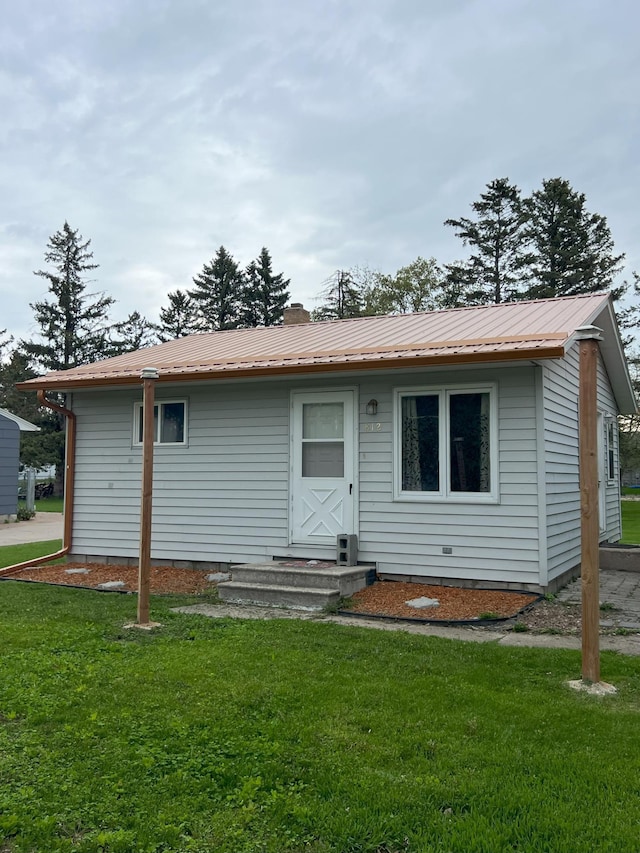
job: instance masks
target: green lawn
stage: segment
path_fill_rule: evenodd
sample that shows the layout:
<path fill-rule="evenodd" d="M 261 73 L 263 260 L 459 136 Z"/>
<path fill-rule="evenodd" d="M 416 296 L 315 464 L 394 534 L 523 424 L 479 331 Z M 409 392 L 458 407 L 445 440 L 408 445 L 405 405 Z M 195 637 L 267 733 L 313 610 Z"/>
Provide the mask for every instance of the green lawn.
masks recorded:
<path fill-rule="evenodd" d="M 622 519 L 622 542 L 628 544 L 640 544 L 640 501 L 621 501 Z"/>
<path fill-rule="evenodd" d="M 563 682 L 580 674 L 579 654 L 560 650 L 511 649 L 315 622 L 214 620 L 170 613 L 168 599 L 152 599 L 152 616 L 164 626 L 151 634 L 123 628 L 135 615 L 136 597 L 1 581 L 0 600 L 0 850 L 94 853 L 225 853 L 396 853 L 457 853 L 637 851 L 640 834 L 640 725 L 640 660 L 604 653 L 602 677 L 618 686 L 620 695 L 600 701 L 570 691 Z"/>
<path fill-rule="evenodd" d="M 63 497 L 49 497 L 35 501 L 35 508 L 37 512 L 52 512 L 63 513 Z"/>
<path fill-rule="evenodd" d="M 62 548 L 62 539 L 17 545 L 5 546 L 0 546 L 0 568 L 7 567 L 30 559 L 54 553 Z"/>

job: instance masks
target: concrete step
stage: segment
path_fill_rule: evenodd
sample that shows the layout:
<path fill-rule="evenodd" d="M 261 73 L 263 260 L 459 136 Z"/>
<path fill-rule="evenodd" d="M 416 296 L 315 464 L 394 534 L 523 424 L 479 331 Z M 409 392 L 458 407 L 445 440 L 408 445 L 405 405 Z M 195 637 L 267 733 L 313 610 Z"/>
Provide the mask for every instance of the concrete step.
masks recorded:
<path fill-rule="evenodd" d="M 273 561 L 269 563 L 236 565 L 232 567 L 232 581 L 252 585 L 261 585 L 309 588 L 329 590 L 337 590 L 341 596 L 347 597 L 375 580 L 375 566 L 365 565 L 351 567 L 337 566 L 319 568 L 286 566 L 279 562 Z"/>
<path fill-rule="evenodd" d="M 217 584 L 218 594 L 222 600 L 231 603 L 281 607 L 306 610 L 320 610 L 330 604 L 337 602 L 340 598 L 340 592 L 336 589 L 329 589 L 295 586 L 245 583 L 233 580 Z"/>

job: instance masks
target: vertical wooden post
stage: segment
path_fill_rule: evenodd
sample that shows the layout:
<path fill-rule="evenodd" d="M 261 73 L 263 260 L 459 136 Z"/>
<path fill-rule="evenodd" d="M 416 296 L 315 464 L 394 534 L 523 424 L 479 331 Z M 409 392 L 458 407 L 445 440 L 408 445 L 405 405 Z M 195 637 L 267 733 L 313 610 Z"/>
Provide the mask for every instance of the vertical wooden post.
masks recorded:
<path fill-rule="evenodd" d="M 578 329 L 580 363 L 579 382 L 579 455 L 581 511 L 581 571 L 582 593 L 582 677 L 585 682 L 599 683 L 600 679 L 599 626 L 599 524 L 597 412 L 597 368 L 600 334 L 600 330 L 595 327 Z"/>
<path fill-rule="evenodd" d="M 151 545 L 152 500 L 153 480 L 153 455 L 155 434 L 154 413 L 154 404 L 155 382 L 159 375 L 156 368 L 144 368 L 141 374 L 143 382 L 143 450 L 140 525 L 139 562 L 137 625 L 149 625 L 150 555 Z"/>

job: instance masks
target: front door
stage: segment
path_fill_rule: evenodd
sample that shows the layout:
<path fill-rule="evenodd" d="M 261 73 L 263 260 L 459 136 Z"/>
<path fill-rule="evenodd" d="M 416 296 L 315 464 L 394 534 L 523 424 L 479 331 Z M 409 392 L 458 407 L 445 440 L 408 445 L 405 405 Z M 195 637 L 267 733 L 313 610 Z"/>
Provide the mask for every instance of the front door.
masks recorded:
<path fill-rule="evenodd" d="M 315 543 L 319 545 L 336 545 L 336 535 L 354 532 L 354 509 L 355 493 L 354 470 L 354 391 L 340 391 L 336 392 L 293 392 L 292 397 L 292 453 L 291 504 L 291 542 L 296 543 Z"/>

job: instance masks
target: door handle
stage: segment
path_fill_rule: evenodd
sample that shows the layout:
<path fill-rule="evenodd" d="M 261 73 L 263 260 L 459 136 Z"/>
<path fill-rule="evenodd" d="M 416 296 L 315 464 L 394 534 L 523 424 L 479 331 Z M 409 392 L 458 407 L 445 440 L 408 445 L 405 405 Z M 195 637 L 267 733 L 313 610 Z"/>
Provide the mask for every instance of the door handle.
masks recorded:
<path fill-rule="evenodd" d="M 352 492 L 353 484 L 350 483 L 349 488 L 349 493 L 351 496 Z"/>

